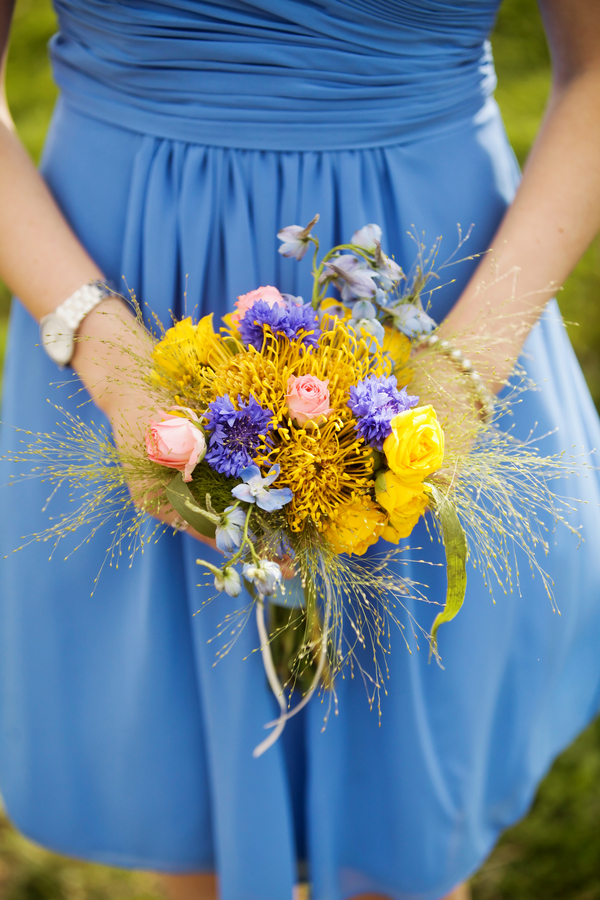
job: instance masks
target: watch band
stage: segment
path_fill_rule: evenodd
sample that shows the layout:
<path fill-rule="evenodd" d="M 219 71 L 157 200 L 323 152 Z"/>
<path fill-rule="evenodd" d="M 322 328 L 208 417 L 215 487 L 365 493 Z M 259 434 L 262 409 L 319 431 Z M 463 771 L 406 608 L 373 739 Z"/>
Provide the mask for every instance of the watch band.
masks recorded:
<path fill-rule="evenodd" d="M 41 344 L 49 357 L 57 364 L 62 367 L 70 363 L 74 353 L 76 333 L 79 326 L 84 318 L 107 297 L 114 293 L 111 289 L 98 282 L 91 282 L 82 286 L 62 303 L 52 312 L 43 317 L 40 322 L 40 332 Z"/>
<path fill-rule="evenodd" d="M 98 282 L 91 282 L 82 286 L 71 295 L 54 310 L 54 314 L 59 316 L 74 334 L 88 312 L 92 311 L 100 302 L 113 293 L 110 289 Z"/>

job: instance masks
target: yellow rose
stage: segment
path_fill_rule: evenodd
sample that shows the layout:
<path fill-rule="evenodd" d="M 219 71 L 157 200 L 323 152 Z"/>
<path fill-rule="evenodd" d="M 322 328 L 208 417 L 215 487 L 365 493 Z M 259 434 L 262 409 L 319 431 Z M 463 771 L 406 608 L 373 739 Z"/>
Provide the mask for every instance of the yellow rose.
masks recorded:
<path fill-rule="evenodd" d="M 200 319 L 196 327 L 196 351 L 199 358 L 204 356 L 204 361 L 208 361 L 209 354 L 216 337 L 213 325 L 213 313 Z"/>
<path fill-rule="evenodd" d="M 390 469 L 407 484 L 422 480 L 441 467 L 444 454 L 444 434 L 437 420 L 436 412 L 431 405 L 406 410 L 396 415 L 391 421 L 392 432 L 384 441 L 383 449 Z"/>
<path fill-rule="evenodd" d="M 391 326 L 384 326 L 384 338 L 382 348 L 382 352 L 388 355 L 392 361 L 393 365 L 393 371 L 397 378 L 398 384 L 401 387 L 406 386 L 412 379 L 414 374 L 412 370 L 408 365 L 411 351 L 411 341 L 401 332 L 397 329 Z"/>
<path fill-rule="evenodd" d="M 230 355 L 219 336 L 215 334 L 212 321 L 213 313 L 203 318 L 194 326 L 190 317 L 177 322 L 173 327 L 167 330 L 154 349 L 152 355 L 156 368 L 161 372 L 177 378 L 196 364 L 213 367 L 226 360 Z"/>
<path fill-rule="evenodd" d="M 408 537 L 428 504 L 428 498 L 425 488 L 421 482 L 408 485 L 393 472 L 389 470 L 378 476 L 375 485 L 377 502 L 389 513 L 389 522 L 382 534 L 383 539 L 397 544 L 400 538 Z"/>
<path fill-rule="evenodd" d="M 363 555 L 369 547 L 377 542 L 386 525 L 387 517 L 378 505 L 368 497 L 364 496 L 338 508 L 333 519 L 329 519 L 323 533 L 336 553 L 349 553 L 357 555 Z"/>

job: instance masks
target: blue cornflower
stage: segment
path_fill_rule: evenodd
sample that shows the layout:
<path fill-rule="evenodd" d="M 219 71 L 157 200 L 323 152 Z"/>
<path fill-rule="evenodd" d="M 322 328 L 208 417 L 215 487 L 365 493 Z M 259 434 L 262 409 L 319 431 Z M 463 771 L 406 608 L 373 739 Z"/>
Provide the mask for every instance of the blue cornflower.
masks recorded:
<path fill-rule="evenodd" d="M 268 409 L 263 409 L 252 396 L 245 404 L 238 395 L 239 409 L 235 409 L 231 400 L 228 396 L 218 398 L 209 405 L 206 414 L 210 435 L 208 449 L 205 458 L 206 462 L 219 473 L 237 477 L 242 470 L 251 464 L 256 451 L 271 428 L 273 413 Z"/>
<path fill-rule="evenodd" d="M 287 320 L 287 330 L 284 332 L 290 340 L 302 338 L 303 343 L 310 345 L 316 346 L 321 335 L 321 331 L 319 325 L 318 316 L 312 305 L 307 303 L 301 306 L 290 306 L 287 310 L 288 315 Z"/>
<path fill-rule="evenodd" d="M 380 451 L 383 449 L 383 441 L 392 433 L 391 420 L 398 414 L 418 404 L 419 397 L 408 395 L 405 388 L 398 390 L 396 376 L 378 377 L 373 375 L 350 388 L 348 406 L 357 418 L 355 428 L 368 445 Z"/>
<path fill-rule="evenodd" d="M 254 465 L 249 466 L 239 473 L 244 483 L 233 488 L 232 493 L 235 498 L 244 502 L 254 504 L 265 511 L 270 512 L 280 509 L 292 500 L 293 496 L 292 491 L 288 488 L 266 490 L 276 480 L 280 471 L 280 466 L 277 464 L 272 467 L 267 476 L 263 478 L 258 467 Z"/>
<path fill-rule="evenodd" d="M 321 334 L 316 313 L 310 304 L 301 305 L 269 306 L 264 300 L 258 300 L 246 312 L 240 321 L 238 327 L 243 341 L 247 346 L 252 345 L 258 352 L 262 350 L 265 326 L 269 326 L 272 332 L 277 335 L 285 335 L 289 340 L 300 339 L 306 344 L 316 345 Z"/>

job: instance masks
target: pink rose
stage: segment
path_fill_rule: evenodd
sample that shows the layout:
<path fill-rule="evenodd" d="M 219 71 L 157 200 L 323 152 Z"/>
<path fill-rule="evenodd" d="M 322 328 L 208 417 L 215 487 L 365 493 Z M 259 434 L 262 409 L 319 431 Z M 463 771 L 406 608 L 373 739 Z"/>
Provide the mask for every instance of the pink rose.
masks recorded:
<path fill-rule="evenodd" d="M 170 414 L 161 411 L 157 414 L 160 418 L 151 419 L 145 436 L 147 455 L 150 460 L 161 465 L 176 469 L 184 473 L 184 482 L 191 482 L 191 475 L 198 462 L 203 458 L 206 451 L 206 444 L 204 433 L 195 423 L 199 419 L 193 411 L 186 408 L 181 408 L 190 418 Z"/>
<path fill-rule="evenodd" d="M 278 289 L 275 287 L 268 285 L 239 296 L 235 304 L 237 310 L 232 315 L 233 322 L 237 325 L 239 321 L 243 318 L 247 310 L 251 308 L 257 300 L 263 300 L 271 307 L 276 305 L 285 306 L 285 301 Z"/>
<path fill-rule="evenodd" d="M 329 393 L 328 386 L 329 380 L 322 381 L 311 374 L 298 377 L 290 376 L 287 387 L 287 400 L 290 417 L 302 426 L 308 421 L 317 421 L 326 417 L 333 411 L 329 406 Z"/>

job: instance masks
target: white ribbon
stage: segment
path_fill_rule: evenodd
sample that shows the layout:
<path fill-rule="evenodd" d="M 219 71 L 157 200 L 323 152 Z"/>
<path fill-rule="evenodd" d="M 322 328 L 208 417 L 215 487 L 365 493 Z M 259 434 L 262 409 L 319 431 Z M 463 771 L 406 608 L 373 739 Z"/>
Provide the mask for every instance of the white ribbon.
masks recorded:
<path fill-rule="evenodd" d="M 324 621 L 319 658 L 317 669 L 309 690 L 303 698 L 291 711 L 287 709 L 283 687 L 280 683 L 276 673 L 271 653 L 269 637 L 266 628 L 264 616 L 264 599 L 260 594 L 257 601 L 257 625 L 261 642 L 261 653 L 266 674 L 271 688 L 278 702 L 281 712 L 279 718 L 268 723 L 264 727 L 273 729 L 270 735 L 253 750 L 253 757 L 258 758 L 278 740 L 288 720 L 301 711 L 308 703 L 317 689 L 327 661 L 327 651 L 332 604 L 331 588 L 325 570 L 322 558 L 320 564 L 326 595 Z"/>

